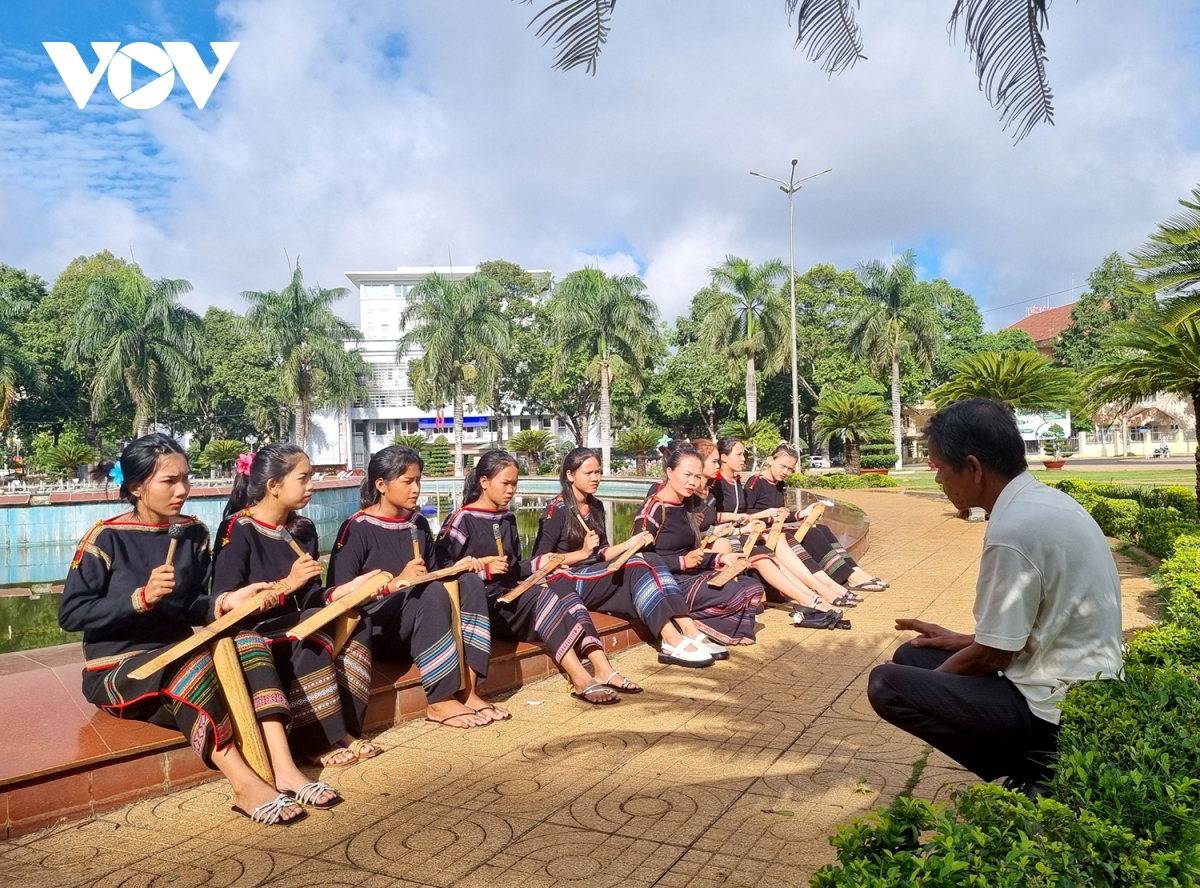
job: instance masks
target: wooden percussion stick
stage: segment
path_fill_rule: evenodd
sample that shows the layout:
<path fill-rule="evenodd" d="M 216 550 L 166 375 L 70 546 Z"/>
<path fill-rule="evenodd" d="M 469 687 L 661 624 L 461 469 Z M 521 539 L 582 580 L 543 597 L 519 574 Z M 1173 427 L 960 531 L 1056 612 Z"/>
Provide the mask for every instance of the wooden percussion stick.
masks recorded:
<path fill-rule="evenodd" d="M 285 528 L 280 528 L 279 532 L 282 538 L 291 548 L 298 557 L 303 557 L 307 554 L 303 550 L 296 542 L 291 533 Z"/>
<path fill-rule="evenodd" d="M 497 554 L 504 559 L 505 556 L 501 532 L 499 523 L 493 523 L 493 532 L 496 545 Z"/>
<path fill-rule="evenodd" d="M 178 542 L 185 535 L 185 529 L 182 524 L 172 523 L 169 528 L 168 532 L 169 536 L 169 543 L 164 566 L 173 564 Z"/>

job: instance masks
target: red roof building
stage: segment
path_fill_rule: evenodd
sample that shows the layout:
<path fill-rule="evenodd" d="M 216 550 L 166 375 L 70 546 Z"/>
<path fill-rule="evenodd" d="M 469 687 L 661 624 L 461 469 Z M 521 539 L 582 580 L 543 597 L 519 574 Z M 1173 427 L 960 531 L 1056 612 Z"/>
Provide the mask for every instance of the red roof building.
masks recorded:
<path fill-rule="evenodd" d="M 1051 308 L 1032 308 L 1025 318 L 1011 325 L 1007 329 L 1020 329 L 1027 333 L 1034 341 L 1039 352 L 1048 356 L 1052 356 L 1054 341 L 1063 330 L 1070 326 L 1072 304 Z"/>

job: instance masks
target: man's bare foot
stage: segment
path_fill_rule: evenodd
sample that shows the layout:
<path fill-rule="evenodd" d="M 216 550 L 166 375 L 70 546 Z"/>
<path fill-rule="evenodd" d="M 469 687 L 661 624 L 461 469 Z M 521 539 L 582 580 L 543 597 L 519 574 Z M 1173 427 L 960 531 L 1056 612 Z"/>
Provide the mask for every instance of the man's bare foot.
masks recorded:
<path fill-rule="evenodd" d="M 490 723 L 491 719 L 476 712 L 459 701 L 452 698 L 447 700 L 428 704 L 426 714 L 427 720 L 450 725 L 448 726 L 463 728 L 479 727 Z"/>

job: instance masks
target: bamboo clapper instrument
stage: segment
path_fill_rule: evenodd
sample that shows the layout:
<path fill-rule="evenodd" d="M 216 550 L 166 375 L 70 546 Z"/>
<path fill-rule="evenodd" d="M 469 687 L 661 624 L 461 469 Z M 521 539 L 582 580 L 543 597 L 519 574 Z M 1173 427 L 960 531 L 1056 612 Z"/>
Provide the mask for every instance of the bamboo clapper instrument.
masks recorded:
<path fill-rule="evenodd" d="M 746 570 L 749 566 L 748 557 L 759 537 L 765 528 L 764 522 L 756 521 L 749 526 L 748 534 L 743 545 L 743 553 L 746 557 L 723 569 L 708 580 L 708 585 L 719 588 Z"/>
<path fill-rule="evenodd" d="M 540 583 L 549 575 L 560 567 L 565 559 L 564 555 L 555 553 L 547 555 L 541 567 L 531 576 L 520 584 L 499 597 L 498 601 L 505 604 L 510 603 L 534 586 Z"/>
<path fill-rule="evenodd" d="M 781 508 L 772 526 L 765 543 L 766 547 L 773 552 L 776 550 L 783 532 L 787 513 L 786 508 Z"/>
<path fill-rule="evenodd" d="M 802 543 L 805 535 L 818 521 L 827 507 L 821 502 L 816 502 L 812 506 L 808 516 L 801 522 L 794 535 L 793 539 L 798 543 Z"/>
<path fill-rule="evenodd" d="M 478 560 L 485 564 L 500 561 L 496 556 L 488 556 L 480 559 L 464 558 L 449 567 L 426 573 L 416 577 L 402 580 L 384 571 L 371 581 L 364 584 L 354 591 L 325 606 L 317 612 L 288 631 L 288 637 L 298 640 L 306 638 L 331 621 L 348 612 L 386 590 L 386 594 L 391 594 L 402 589 L 452 577 L 469 571 L 473 561 Z"/>

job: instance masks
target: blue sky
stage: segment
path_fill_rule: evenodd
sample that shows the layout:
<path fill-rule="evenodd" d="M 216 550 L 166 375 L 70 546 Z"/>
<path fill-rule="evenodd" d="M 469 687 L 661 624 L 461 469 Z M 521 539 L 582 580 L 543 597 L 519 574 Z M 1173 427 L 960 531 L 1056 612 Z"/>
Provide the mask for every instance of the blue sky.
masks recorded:
<path fill-rule="evenodd" d="M 282 286 L 289 255 L 325 287 L 345 285 L 344 271 L 505 258 L 561 275 L 586 263 L 642 275 L 667 318 L 679 313 L 725 254 L 787 259 L 786 200 L 747 171 L 784 176 L 791 156 L 805 169 L 835 168 L 796 198 L 797 266 L 829 261 L 845 267 L 912 247 L 925 274 L 946 277 L 980 301 L 990 328 L 1013 322 L 1037 296 L 1061 305 L 1107 252 L 1135 249 L 1200 179 L 1200 104 L 1192 101 L 1200 44 L 1195 5 L 1167 0 L 1100 0 L 1052 6 L 1048 39 L 1057 121 L 1015 147 L 978 91 L 965 53 L 947 42 L 944 4 L 862 4 L 868 61 L 831 81 L 796 52 L 778 0 L 620 3 L 598 77 L 552 71 L 551 54 L 526 27 L 532 9 L 502 0 L 253 0 L 72 3 L 0 3 L 0 262 L 31 268 L 51 281 L 73 256 L 106 248 L 136 258 L 150 274 L 191 279 L 196 303 L 240 307 L 239 291 Z M 197 109 L 178 78 L 171 98 L 152 110 L 134 111 L 116 102 L 103 78 L 84 111 L 77 108 L 40 44 L 70 40 L 93 65 L 89 41 L 191 41 L 211 68 L 210 41 L 240 41 L 240 47 L 204 110 Z"/>

